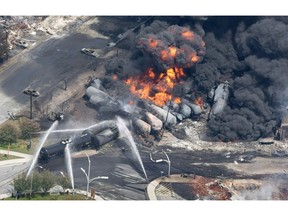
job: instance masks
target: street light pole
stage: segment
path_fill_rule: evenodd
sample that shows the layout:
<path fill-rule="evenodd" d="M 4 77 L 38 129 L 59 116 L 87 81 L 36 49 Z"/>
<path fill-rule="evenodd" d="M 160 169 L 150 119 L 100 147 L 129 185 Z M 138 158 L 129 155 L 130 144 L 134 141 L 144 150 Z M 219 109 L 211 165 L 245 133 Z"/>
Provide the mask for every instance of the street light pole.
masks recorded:
<path fill-rule="evenodd" d="M 90 177 L 90 173 L 91 163 L 89 155 L 85 152 L 86 155 L 88 160 L 88 175 L 85 170 L 81 167 L 81 169 L 85 175 L 87 180 L 87 184 L 86 193 L 87 199 L 88 197 L 89 184 L 90 182 L 89 183 Z"/>
<path fill-rule="evenodd" d="M 86 198 L 88 198 L 88 193 L 89 183 L 89 179 L 87 174 L 85 170 L 81 167 L 80 169 L 82 170 L 86 177 L 87 183 L 86 194 Z"/>
<path fill-rule="evenodd" d="M 88 193 L 89 187 L 90 181 L 89 183 L 90 179 L 90 173 L 91 163 L 89 155 L 85 152 L 86 155 L 88 160 L 88 169 L 87 184 L 87 199 L 88 197 Z"/>
<path fill-rule="evenodd" d="M 156 163 L 165 162 L 168 164 L 168 172 L 167 177 L 171 176 L 170 175 L 171 167 L 171 162 L 168 156 L 164 150 L 163 152 L 165 155 L 167 159 L 168 160 L 162 159 L 155 160 L 152 158 L 152 154 L 150 152 L 150 159 L 151 161 Z"/>
<path fill-rule="evenodd" d="M 164 151 L 163 151 L 167 159 L 167 161 L 166 161 L 168 164 L 168 178 L 170 176 L 171 166 L 171 162 L 166 152 Z"/>
<path fill-rule="evenodd" d="M 99 176 L 94 178 L 88 181 L 90 182 L 90 183 L 95 180 L 100 179 L 109 179 L 109 177 L 107 176 Z"/>
<path fill-rule="evenodd" d="M 90 183 L 95 180 L 100 179 L 107 179 L 110 177 L 104 176 L 100 176 L 93 178 L 90 180 L 90 175 L 91 163 L 89 155 L 85 152 L 86 155 L 88 159 L 88 175 L 85 170 L 86 169 L 81 168 L 83 167 L 80 168 L 85 175 L 86 177 L 87 183 L 86 194 L 87 200 L 88 198 L 88 192 Z"/>

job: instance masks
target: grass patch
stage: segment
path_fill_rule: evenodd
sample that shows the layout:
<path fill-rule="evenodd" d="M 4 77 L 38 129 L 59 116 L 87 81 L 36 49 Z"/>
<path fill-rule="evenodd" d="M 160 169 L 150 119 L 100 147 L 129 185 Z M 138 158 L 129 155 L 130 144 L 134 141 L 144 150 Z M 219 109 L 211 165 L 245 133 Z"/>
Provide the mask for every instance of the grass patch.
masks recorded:
<path fill-rule="evenodd" d="M 17 140 L 16 143 L 11 143 L 10 147 L 10 151 L 13 151 L 21 153 L 30 154 L 35 154 L 33 153 L 37 150 L 36 147 L 38 146 L 36 146 L 39 141 L 39 136 L 32 136 L 31 139 L 32 144 L 30 149 L 27 148 L 28 144 L 30 144 L 30 137 L 23 137 L 20 132 L 19 136 L 17 136 Z M 30 120 L 23 117 L 18 117 L 17 120 L 13 121 L 12 120 L 8 120 L 0 125 L 0 127 L 2 127 L 6 125 L 11 125 L 17 128 L 21 131 L 20 129 L 21 127 L 21 121 L 23 125 L 23 120 L 24 122 L 28 120 Z M 8 150 L 8 146 L 7 143 L 0 143 L 0 149 L 3 150 Z M 27 127 L 29 127 L 29 124 L 27 124 Z"/>
<path fill-rule="evenodd" d="M 14 159 L 21 158 L 16 156 L 10 155 L 8 156 L 7 154 L 0 154 L 0 161 Z"/>
<path fill-rule="evenodd" d="M 36 145 L 39 141 L 39 139 L 37 138 L 33 138 L 31 141 L 32 141 L 32 145 L 31 149 L 27 149 L 27 145 L 30 143 L 30 140 L 19 139 L 18 138 L 17 143 L 13 144 L 10 145 L 10 151 L 14 151 L 16 152 L 28 154 L 32 154 L 33 155 L 36 150 Z M 8 152 L 8 146 L 6 145 L 1 145 L 0 148 L 0 150 L 7 150 Z"/>

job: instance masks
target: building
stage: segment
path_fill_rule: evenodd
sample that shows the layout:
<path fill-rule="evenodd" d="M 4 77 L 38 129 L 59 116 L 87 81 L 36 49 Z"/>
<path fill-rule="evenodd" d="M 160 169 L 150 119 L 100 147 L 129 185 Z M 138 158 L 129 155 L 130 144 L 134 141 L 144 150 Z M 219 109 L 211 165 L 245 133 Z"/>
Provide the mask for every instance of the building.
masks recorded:
<path fill-rule="evenodd" d="M 282 118 L 281 125 L 277 132 L 277 137 L 278 137 L 280 141 L 287 141 L 288 139 L 288 116 L 286 116 Z"/>

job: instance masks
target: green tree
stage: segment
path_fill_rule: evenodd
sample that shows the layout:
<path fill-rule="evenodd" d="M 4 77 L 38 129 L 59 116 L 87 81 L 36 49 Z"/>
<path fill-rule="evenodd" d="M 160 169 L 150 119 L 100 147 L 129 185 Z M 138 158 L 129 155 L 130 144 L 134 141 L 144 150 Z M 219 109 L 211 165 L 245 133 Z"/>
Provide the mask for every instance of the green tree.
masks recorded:
<path fill-rule="evenodd" d="M 54 174 L 49 171 L 45 171 L 41 173 L 41 188 L 44 192 L 45 193 L 46 193 L 54 186 L 56 181 L 55 182 L 55 178 Z"/>
<path fill-rule="evenodd" d="M 60 175 L 62 176 L 58 176 L 56 179 L 56 183 L 62 187 L 63 189 L 64 192 L 65 190 L 65 189 L 70 187 L 71 186 L 70 183 L 69 179 L 66 175 L 64 176 Z"/>
<path fill-rule="evenodd" d="M 28 180 L 26 179 L 26 175 L 23 173 L 17 176 L 17 177 L 13 179 L 13 184 L 12 184 L 14 188 L 14 189 L 18 194 L 22 194 L 30 189 L 30 185 Z"/>
<path fill-rule="evenodd" d="M 29 136 L 33 136 L 33 133 L 38 132 L 41 130 L 40 125 L 39 123 L 34 121 L 27 118 L 21 118 L 20 121 L 19 125 L 21 132 L 21 138 L 26 139 L 31 137 Z"/>
<path fill-rule="evenodd" d="M 30 184 L 32 179 L 32 184 L 31 183 L 30 187 L 32 186 L 33 187 L 29 189 L 31 190 L 32 188 L 31 194 L 32 192 L 32 194 L 36 192 L 39 192 L 41 190 L 42 182 L 42 178 L 40 173 L 34 172 L 36 173 L 31 174 L 28 179 L 29 183 L 30 181 Z"/>
<path fill-rule="evenodd" d="M 4 144 L 9 144 L 16 143 L 18 136 L 19 138 L 20 133 L 19 129 L 15 126 L 11 124 L 6 124 L 0 128 L 0 142 Z"/>

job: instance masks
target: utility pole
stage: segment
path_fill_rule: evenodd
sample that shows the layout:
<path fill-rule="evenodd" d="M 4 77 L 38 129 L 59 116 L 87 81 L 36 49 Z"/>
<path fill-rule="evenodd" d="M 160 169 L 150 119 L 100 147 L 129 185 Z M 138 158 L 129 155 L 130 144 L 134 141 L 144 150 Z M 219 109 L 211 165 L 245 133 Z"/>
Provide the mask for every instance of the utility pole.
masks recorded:
<path fill-rule="evenodd" d="M 34 118 L 33 117 L 32 112 L 32 103 L 33 105 L 32 101 L 33 102 L 32 98 L 35 97 L 39 97 L 40 95 L 38 91 L 31 89 L 28 88 L 24 90 L 23 93 L 30 96 L 30 119 Z"/>

